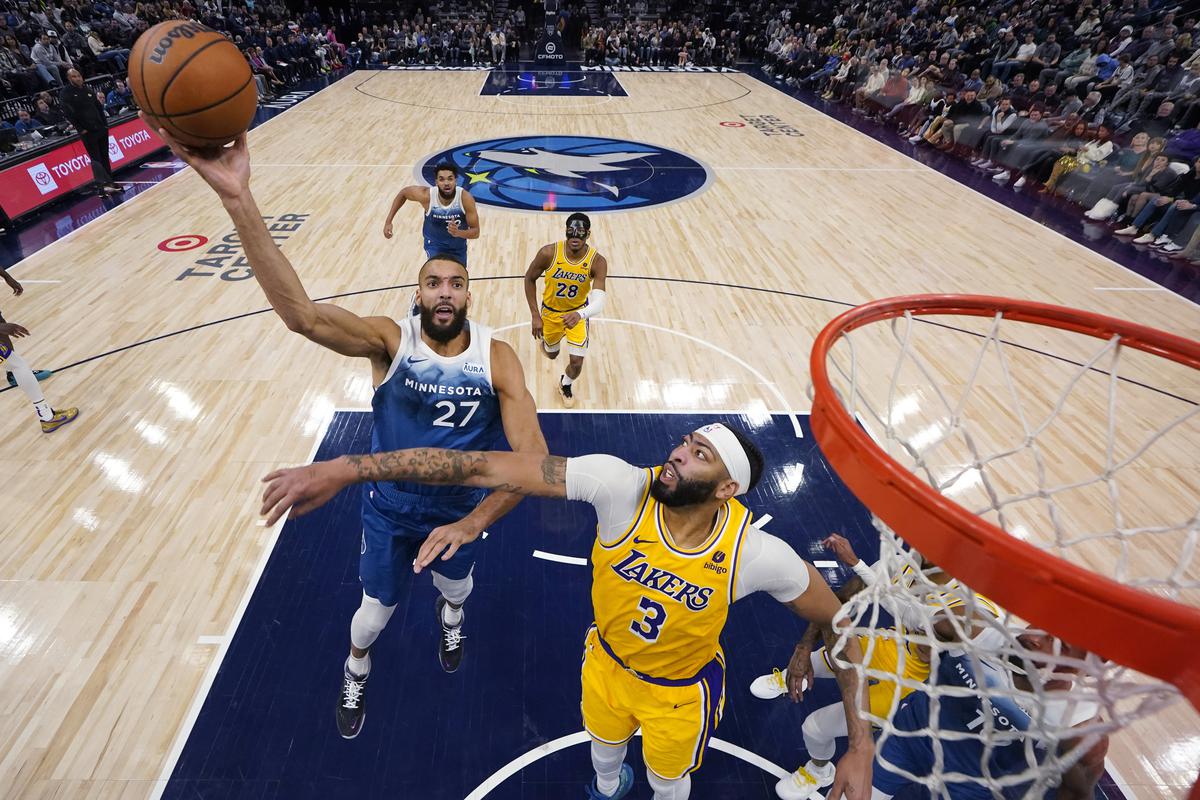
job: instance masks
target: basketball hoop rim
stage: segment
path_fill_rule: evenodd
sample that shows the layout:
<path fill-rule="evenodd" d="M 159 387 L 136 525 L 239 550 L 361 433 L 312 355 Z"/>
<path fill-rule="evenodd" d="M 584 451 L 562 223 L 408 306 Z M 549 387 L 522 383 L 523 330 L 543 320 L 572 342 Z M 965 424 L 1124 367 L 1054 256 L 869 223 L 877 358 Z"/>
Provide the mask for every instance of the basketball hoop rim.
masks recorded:
<path fill-rule="evenodd" d="M 1121 344 L 1200 370 L 1200 343 L 1139 324 L 1080 310 L 1030 301 L 981 295 L 931 294 L 885 298 L 849 309 L 828 323 L 816 338 L 809 361 L 813 388 L 812 429 L 819 446 L 839 476 L 875 515 L 923 554 L 971 587 L 1032 624 L 1087 650 L 1177 686 L 1200 709 L 1200 611 L 1131 587 L 1066 561 L 1009 534 L 947 498 L 883 451 L 840 401 L 830 381 L 826 358 L 838 338 L 861 326 L 902 316 L 956 315 L 990 317 L 999 312 L 1008 320 L 1047 326 L 1105 339 L 1121 335 Z"/>

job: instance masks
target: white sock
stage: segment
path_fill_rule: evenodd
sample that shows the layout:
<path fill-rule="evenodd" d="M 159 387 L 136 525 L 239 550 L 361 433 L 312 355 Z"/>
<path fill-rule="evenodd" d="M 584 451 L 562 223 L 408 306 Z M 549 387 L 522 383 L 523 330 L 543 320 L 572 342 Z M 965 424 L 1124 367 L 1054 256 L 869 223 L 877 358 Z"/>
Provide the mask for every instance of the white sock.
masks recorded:
<path fill-rule="evenodd" d="M 346 668 L 349 672 L 358 677 L 365 677 L 369 674 L 371 667 L 371 662 L 369 653 L 365 654 L 362 658 L 357 658 L 351 653 L 346 662 Z"/>
<path fill-rule="evenodd" d="M 600 743 L 593 740 L 591 744 L 591 756 L 593 767 L 596 773 L 596 787 L 602 794 L 610 796 L 616 792 L 619 786 L 620 774 L 627 748 L 625 744 L 615 746 Z"/>
<path fill-rule="evenodd" d="M 564 373 L 561 377 L 561 384 L 565 386 L 571 386 L 574 379 L 573 379 Z"/>
<path fill-rule="evenodd" d="M 20 354 L 13 350 L 4 361 L 5 370 L 11 371 L 19 387 L 29 400 L 33 403 L 39 419 L 43 421 L 49 421 L 53 416 L 53 411 L 45 399 L 39 384 L 31 369 Z"/>
<path fill-rule="evenodd" d="M 456 607 L 447 601 L 443 606 L 442 613 L 442 620 L 445 625 L 449 627 L 456 627 L 462 624 L 463 618 L 462 606 Z"/>

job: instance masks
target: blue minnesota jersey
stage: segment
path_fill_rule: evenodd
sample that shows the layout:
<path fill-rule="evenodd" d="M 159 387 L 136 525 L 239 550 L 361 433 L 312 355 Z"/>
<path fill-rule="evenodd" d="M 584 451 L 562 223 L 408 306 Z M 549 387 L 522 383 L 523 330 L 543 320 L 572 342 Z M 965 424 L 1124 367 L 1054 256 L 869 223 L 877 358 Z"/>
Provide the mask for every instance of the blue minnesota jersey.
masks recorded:
<path fill-rule="evenodd" d="M 424 244 L 427 256 L 431 257 L 436 254 L 441 253 L 456 255 L 466 264 L 467 240 L 450 235 L 446 226 L 453 220 L 458 220 L 460 228 L 464 230 L 468 227 L 462 203 L 463 187 L 456 187 L 454 197 L 450 204 L 443 206 L 440 201 L 437 186 L 429 188 L 429 208 L 424 219 L 423 228 Z"/>
<path fill-rule="evenodd" d="M 420 339 L 420 317 L 409 317 L 398 321 L 403 331 L 401 345 L 384 380 L 376 390 L 372 401 L 373 413 L 372 453 L 417 447 L 430 447 L 469 450 L 495 450 L 503 435 L 499 398 L 491 383 L 491 329 L 469 320 L 470 344 L 462 354 L 448 358 L 437 355 Z M 469 493 L 482 494 L 479 490 L 453 486 L 430 486 L 413 483 L 392 483 L 387 489 L 420 496 L 459 497 Z"/>
<path fill-rule="evenodd" d="M 931 729 L 953 733 L 940 739 L 945 773 L 955 772 L 984 781 L 984 776 L 1012 776 L 1032 773 L 1032 767 L 1046 757 L 1045 742 L 1039 733 L 1027 738 L 1027 731 L 1038 729 L 1029 712 L 1036 709 L 1046 728 L 1064 730 L 1094 717 L 1098 710 L 1096 703 L 1072 698 L 1069 692 L 1054 692 L 1040 703 L 1032 693 L 1014 696 L 1012 669 L 983 658 L 976 659 L 962 653 L 941 653 L 938 670 L 930 681 L 938 686 L 967 690 L 962 697 L 950 692 L 939 692 L 936 727 L 929 724 L 934 708 L 928 693 L 918 690 L 905 700 L 892 720 L 898 730 L 916 732 Z M 932 773 L 933 753 L 927 739 L 892 738 L 880 750 L 886 760 L 917 775 Z M 990 789 L 966 781 L 950 784 L 950 798 L 994 797 Z M 1016 783 L 997 790 L 1005 798 L 1024 798 L 1030 783 Z M 893 783 L 876 769 L 875 787 L 891 793 L 905 781 Z M 981 692 L 989 698 L 986 703 L 974 692 Z"/>

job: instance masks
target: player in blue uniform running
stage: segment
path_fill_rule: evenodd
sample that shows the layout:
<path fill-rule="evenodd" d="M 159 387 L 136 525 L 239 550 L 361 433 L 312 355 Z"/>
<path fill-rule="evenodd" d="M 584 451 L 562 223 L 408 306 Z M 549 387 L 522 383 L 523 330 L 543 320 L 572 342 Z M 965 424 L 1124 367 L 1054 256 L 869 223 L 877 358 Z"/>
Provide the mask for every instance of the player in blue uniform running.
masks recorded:
<path fill-rule="evenodd" d="M 413 185 L 404 187 L 395 197 L 384 225 L 384 238 L 392 238 L 394 217 L 405 202 L 412 201 L 421 205 L 425 212 L 422 235 L 427 259 L 439 254 L 453 255 L 466 267 L 467 263 L 467 240 L 479 238 L 480 227 L 475 200 L 468 191 L 457 185 L 458 169 L 453 163 L 443 162 L 437 165 L 435 172 L 436 187 Z"/>
<path fill-rule="evenodd" d="M 515 451 L 545 454 L 547 449 L 518 359 L 509 344 L 492 338 L 489 328 L 468 320 L 469 281 L 465 266 L 453 256 L 434 255 L 420 269 L 418 295 L 420 316 L 363 318 L 334 305 L 312 302 L 292 266 L 270 237 L 249 189 L 250 163 L 244 134 L 230 147 L 206 152 L 182 147 L 161 129 L 164 140 L 216 191 L 234 223 L 258 281 L 272 307 L 290 329 L 342 355 L 369 359 L 372 368 L 374 425 L 371 451 L 417 446 L 489 449 L 504 435 Z M 351 649 L 340 684 L 337 711 L 338 730 L 345 739 L 357 737 L 365 718 L 365 689 L 371 666 L 369 650 L 393 613 L 422 542 L 435 531 L 478 534 L 520 502 L 519 494 L 379 481 L 364 487 L 360 571 L 364 595 L 350 626 Z M 444 671 L 455 672 L 463 656 L 463 605 L 472 589 L 473 552 L 460 550 L 454 558 L 435 565 L 433 581 L 441 593 L 435 609 L 442 631 L 438 655 Z"/>

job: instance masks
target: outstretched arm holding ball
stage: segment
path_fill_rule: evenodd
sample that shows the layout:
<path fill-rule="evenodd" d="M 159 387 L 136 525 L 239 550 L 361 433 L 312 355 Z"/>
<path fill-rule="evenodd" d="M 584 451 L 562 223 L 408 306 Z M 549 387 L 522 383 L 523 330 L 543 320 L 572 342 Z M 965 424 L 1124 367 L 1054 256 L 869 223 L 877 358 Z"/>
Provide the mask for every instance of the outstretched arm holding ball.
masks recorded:
<path fill-rule="evenodd" d="M 381 382 L 400 343 L 400 328 L 392 319 L 384 317 L 360 317 L 335 305 L 313 302 L 308 296 L 295 270 L 271 237 L 250 190 L 250 161 L 244 132 L 229 146 L 213 148 L 194 148 L 183 145 L 161 127 L 157 132 L 177 155 L 193 168 L 216 193 L 233 222 L 255 277 L 271 305 L 290 330 L 343 355 L 368 358 L 372 363 L 376 383 Z"/>

